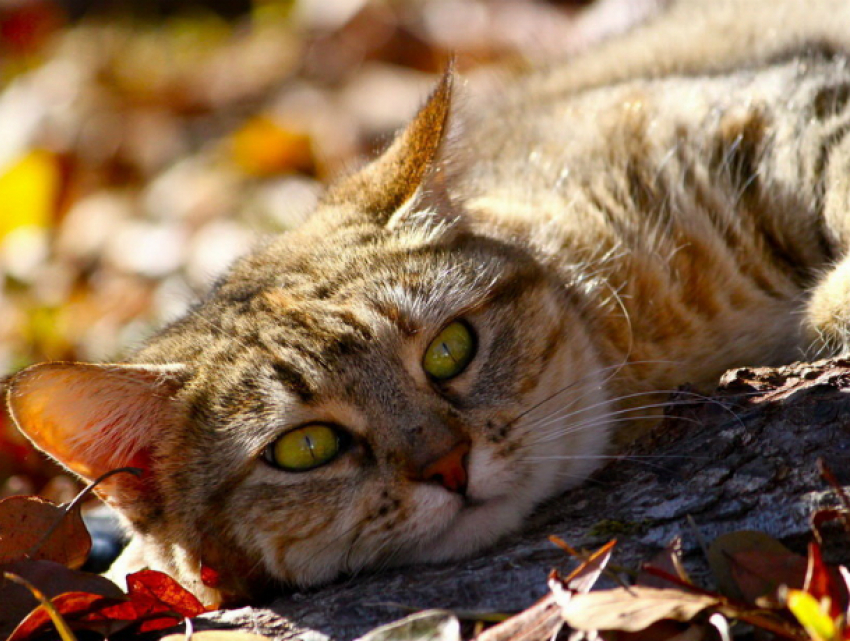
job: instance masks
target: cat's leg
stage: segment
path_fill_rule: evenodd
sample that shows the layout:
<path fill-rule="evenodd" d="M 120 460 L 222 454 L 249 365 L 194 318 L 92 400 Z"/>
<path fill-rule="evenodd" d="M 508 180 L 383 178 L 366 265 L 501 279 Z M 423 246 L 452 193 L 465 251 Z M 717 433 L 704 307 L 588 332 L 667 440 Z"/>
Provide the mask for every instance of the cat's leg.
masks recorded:
<path fill-rule="evenodd" d="M 801 192 L 807 193 L 812 202 L 820 202 L 821 246 L 825 248 L 829 262 L 821 271 L 810 292 L 805 311 L 805 322 L 810 335 L 812 356 L 850 355 L 850 78 L 843 67 L 834 77 L 828 69 L 819 89 L 812 94 L 810 111 L 817 117 L 809 121 L 799 155 L 801 162 L 798 168 L 802 181 Z"/>
<path fill-rule="evenodd" d="M 806 313 L 808 326 L 811 330 L 812 347 L 815 354 L 826 355 L 835 354 L 850 355 L 850 255 L 848 255 L 824 275 L 813 291 L 808 303 Z"/>
<path fill-rule="evenodd" d="M 806 322 L 811 335 L 813 355 L 850 355 L 850 175 L 847 170 L 850 157 L 850 137 L 844 135 L 838 144 L 828 146 L 824 143 L 821 148 L 828 152 L 826 168 L 823 174 L 823 229 L 826 243 L 835 257 L 831 265 L 824 270 L 811 291 L 806 310 Z M 845 132 L 850 125 L 850 109 L 844 109 L 840 121 L 840 132 Z"/>

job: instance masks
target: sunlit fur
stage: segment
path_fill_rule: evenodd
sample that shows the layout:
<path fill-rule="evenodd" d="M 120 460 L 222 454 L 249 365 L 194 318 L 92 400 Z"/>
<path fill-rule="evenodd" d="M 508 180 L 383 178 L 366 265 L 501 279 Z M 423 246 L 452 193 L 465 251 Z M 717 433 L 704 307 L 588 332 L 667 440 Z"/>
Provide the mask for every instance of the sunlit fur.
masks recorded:
<path fill-rule="evenodd" d="M 658 413 L 666 392 L 684 383 L 707 389 L 728 366 L 783 363 L 803 356 L 808 348 L 847 351 L 848 241 L 850 94 L 850 4 L 843 0 L 681 0 L 664 16 L 565 65 L 525 79 L 494 104 L 476 105 L 475 97 L 453 98 L 451 72 L 389 150 L 365 169 L 334 184 L 304 227 L 269 241 L 235 264 L 198 307 L 154 338 L 124 366 L 38 365 L 12 380 L 9 393 L 16 420 L 38 445 L 84 475 L 118 463 L 109 453 L 126 424 L 132 443 L 114 450 L 150 466 L 132 493 L 104 490 L 136 534 L 119 567 L 124 570 L 146 564 L 174 573 L 202 596 L 246 597 L 280 584 L 315 585 L 345 575 L 402 563 L 449 560 L 473 553 L 520 526 L 536 505 L 584 479 L 620 442 L 631 438 Z M 285 431 L 315 421 L 335 424 L 352 435 L 353 447 L 331 462 L 304 473 L 284 472 L 264 462 L 262 452 Z M 463 319 L 477 335 L 477 355 L 459 376 L 437 385 L 423 372 L 422 357 L 433 337 L 455 319 Z M 460 442 L 469 442 L 467 495 L 463 496 L 415 474 Z M 106 439 L 87 448 L 61 446 L 74 431 Z M 222 581 L 214 591 L 200 585 L 201 566 L 215 569 Z M 74 402 L 110 408 L 108 422 L 73 408 Z M 75 400 L 54 392 L 73 378 Z"/>

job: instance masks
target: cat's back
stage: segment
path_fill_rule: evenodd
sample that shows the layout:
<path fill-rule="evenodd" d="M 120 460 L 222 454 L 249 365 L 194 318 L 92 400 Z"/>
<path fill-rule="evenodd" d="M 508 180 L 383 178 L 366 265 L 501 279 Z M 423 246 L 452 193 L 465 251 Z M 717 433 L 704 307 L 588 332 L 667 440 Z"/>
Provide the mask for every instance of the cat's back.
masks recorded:
<path fill-rule="evenodd" d="M 484 226 L 499 226 L 506 237 L 528 237 L 534 249 L 558 262 L 567 280 L 587 293 L 592 306 L 608 300 L 602 322 L 614 354 L 695 362 L 695 370 L 675 373 L 692 381 L 710 379 L 729 366 L 727 353 L 747 362 L 777 363 L 799 358 L 809 339 L 800 330 L 799 311 L 805 292 L 833 255 L 822 225 L 824 168 L 831 156 L 839 156 L 850 118 L 845 110 L 850 93 L 850 3 L 845 0 L 721 0 L 717 2 L 682 0 L 644 25 L 567 62 L 534 75 L 507 92 L 502 103 L 488 108 L 469 128 L 467 141 L 477 154 L 460 189 L 468 207 Z M 773 342 L 758 328 L 772 326 Z M 662 385 L 669 373 L 662 372 L 652 384 Z"/>
<path fill-rule="evenodd" d="M 671 0 L 667 9 L 625 34 L 611 39 L 570 60 L 568 64 L 555 64 L 542 73 L 537 73 L 508 100 L 522 102 L 531 94 L 541 101 L 587 89 L 643 78 L 708 76 L 761 67 L 774 62 L 800 55 L 830 55 L 850 51 L 850 4 L 845 0 Z"/>

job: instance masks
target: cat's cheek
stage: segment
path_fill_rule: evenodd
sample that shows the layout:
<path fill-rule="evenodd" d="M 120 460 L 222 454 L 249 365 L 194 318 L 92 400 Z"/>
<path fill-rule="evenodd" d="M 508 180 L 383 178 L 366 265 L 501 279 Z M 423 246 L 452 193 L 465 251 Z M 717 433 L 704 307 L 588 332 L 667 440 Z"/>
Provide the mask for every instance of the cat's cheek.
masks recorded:
<path fill-rule="evenodd" d="M 348 550 L 361 531 L 363 518 L 352 506 L 356 501 L 350 500 L 320 510 L 310 509 L 305 505 L 300 508 L 282 509 L 272 514 L 267 510 L 258 511 L 254 518 L 243 523 L 239 536 L 262 562 L 268 574 L 282 583 L 307 587 L 318 585 L 333 580 L 341 573 L 351 570 Z"/>

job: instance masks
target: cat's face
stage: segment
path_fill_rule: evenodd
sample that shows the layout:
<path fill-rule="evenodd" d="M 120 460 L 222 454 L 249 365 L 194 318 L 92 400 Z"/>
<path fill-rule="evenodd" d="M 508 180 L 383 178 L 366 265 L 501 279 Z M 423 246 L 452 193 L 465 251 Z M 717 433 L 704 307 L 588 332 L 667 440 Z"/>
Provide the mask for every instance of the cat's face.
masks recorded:
<path fill-rule="evenodd" d="M 591 367 L 569 339 L 570 321 L 556 288 L 527 256 L 496 242 L 449 231 L 414 245 L 406 231 L 363 231 L 337 262 L 322 254 L 347 242 L 334 235 L 309 243 L 309 253 L 294 252 L 300 273 L 281 265 L 270 271 L 267 280 L 252 267 L 259 290 L 246 302 L 229 297 L 230 284 L 223 284 L 218 295 L 161 344 L 154 343 L 143 356 L 151 359 L 180 350 L 172 341 L 200 342 L 204 349 L 183 360 L 192 364 L 193 376 L 181 394 L 194 421 L 167 457 L 187 506 L 174 506 L 200 529 L 206 522 L 225 529 L 250 558 L 258 558 L 275 577 L 303 584 L 322 581 L 342 572 L 406 561 L 448 559 L 478 548 L 518 525 L 534 504 L 587 473 L 589 459 L 564 460 L 569 454 L 598 452 L 599 430 L 579 430 L 571 437 L 559 434 L 575 410 L 575 424 L 591 420 L 599 411 L 580 411 L 599 399 L 579 383 Z M 291 239 L 285 236 L 266 252 L 277 256 Z M 243 283 L 238 267 L 230 281 Z"/>
<path fill-rule="evenodd" d="M 9 402 L 18 424 L 38 445 L 87 478 L 118 465 L 133 464 L 146 471 L 141 479 L 114 477 L 102 492 L 127 518 L 145 544 L 147 560 L 177 572 L 184 581 L 198 581 L 202 564 L 219 572 L 226 593 L 249 593 L 268 580 L 311 585 L 345 573 L 400 563 L 455 558 L 481 548 L 519 525 L 535 505 L 585 476 L 607 441 L 599 419 L 607 412 L 595 362 L 580 320 L 560 282 L 521 247 L 476 233 L 449 207 L 408 194 L 389 216 L 375 215 L 375 203 L 347 203 L 332 195 L 310 223 L 243 258 L 200 306 L 161 333 L 126 366 L 50 364 L 26 370 L 13 381 Z M 439 93 L 415 120 L 433 129 Z M 421 174 L 411 187 L 420 192 Z"/>

